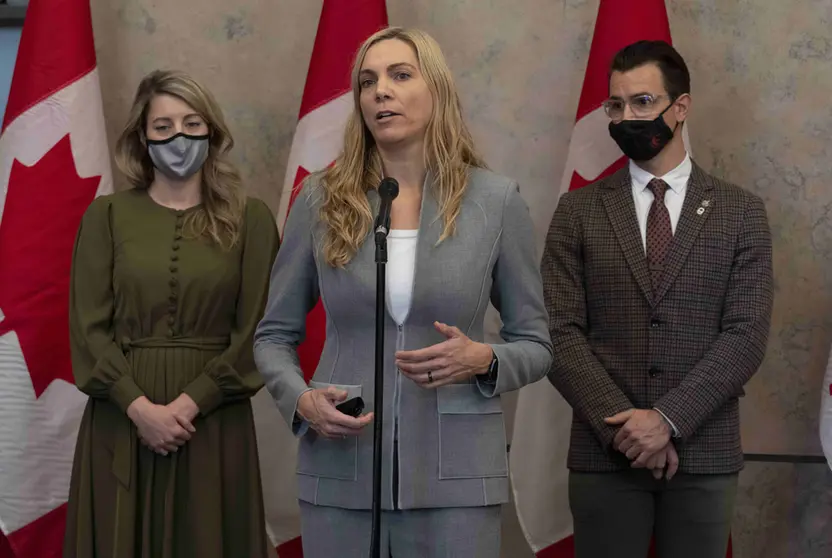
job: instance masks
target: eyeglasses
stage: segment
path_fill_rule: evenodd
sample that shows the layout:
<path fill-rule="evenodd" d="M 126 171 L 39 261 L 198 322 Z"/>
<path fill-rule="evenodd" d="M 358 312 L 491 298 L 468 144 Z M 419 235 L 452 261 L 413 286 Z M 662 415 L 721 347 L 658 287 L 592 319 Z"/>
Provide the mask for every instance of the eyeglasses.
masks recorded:
<path fill-rule="evenodd" d="M 661 95 L 655 96 L 648 94 L 633 96 L 629 100 L 617 99 L 607 99 L 602 104 L 606 113 L 611 120 L 616 121 L 620 121 L 624 119 L 625 109 L 628 104 L 632 112 L 635 117 L 640 119 L 649 117 L 654 114 L 657 103 L 663 99 L 674 100 L 669 95 Z"/>

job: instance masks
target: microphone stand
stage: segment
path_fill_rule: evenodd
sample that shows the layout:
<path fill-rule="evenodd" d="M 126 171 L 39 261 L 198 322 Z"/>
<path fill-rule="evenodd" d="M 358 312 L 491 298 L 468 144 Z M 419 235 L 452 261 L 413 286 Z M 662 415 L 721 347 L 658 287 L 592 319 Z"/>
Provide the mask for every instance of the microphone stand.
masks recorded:
<path fill-rule="evenodd" d="M 382 453 L 383 397 L 384 374 L 383 369 L 384 347 L 385 298 L 386 288 L 387 241 L 390 224 L 389 213 L 385 223 L 377 222 L 375 232 L 375 259 L 377 271 L 376 282 L 375 352 L 374 422 L 373 484 L 371 552 L 369 558 L 381 558 L 380 542 L 381 538 L 381 497 Z"/>

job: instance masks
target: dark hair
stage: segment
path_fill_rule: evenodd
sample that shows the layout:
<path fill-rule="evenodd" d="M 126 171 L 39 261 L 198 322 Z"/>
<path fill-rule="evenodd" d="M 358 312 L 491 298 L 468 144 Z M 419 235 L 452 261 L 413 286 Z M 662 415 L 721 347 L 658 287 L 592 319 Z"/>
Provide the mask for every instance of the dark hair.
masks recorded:
<path fill-rule="evenodd" d="M 683 94 L 690 93 L 690 75 L 687 66 L 682 57 L 674 47 L 664 41 L 649 41 L 643 40 L 622 48 L 615 56 L 610 67 L 610 77 L 613 72 L 626 72 L 650 63 L 656 64 L 662 73 L 664 85 L 667 92 L 674 100 Z"/>

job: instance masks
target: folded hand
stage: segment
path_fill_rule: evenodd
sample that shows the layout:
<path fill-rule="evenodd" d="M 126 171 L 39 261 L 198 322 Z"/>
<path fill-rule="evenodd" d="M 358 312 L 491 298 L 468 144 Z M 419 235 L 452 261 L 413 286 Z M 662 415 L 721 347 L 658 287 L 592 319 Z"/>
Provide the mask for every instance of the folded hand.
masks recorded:
<path fill-rule="evenodd" d="M 134 423 L 138 430 L 138 434 L 143 443 L 158 453 L 166 455 L 170 452 L 174 452 L 190 439 L 192 430 L 188 430 L 181 425 L 168 406 L 152 404 L 146 397 L 139 397 L 127 409 L 128 416 Z"/>

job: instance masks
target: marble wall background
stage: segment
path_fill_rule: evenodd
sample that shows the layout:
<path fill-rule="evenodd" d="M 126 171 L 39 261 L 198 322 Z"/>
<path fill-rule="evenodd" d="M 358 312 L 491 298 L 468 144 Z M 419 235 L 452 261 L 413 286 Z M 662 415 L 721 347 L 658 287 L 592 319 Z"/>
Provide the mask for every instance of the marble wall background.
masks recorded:
<path fill-rule="evenodd" d="M 726 0 L 674 0 L 667 2 L 674 41 L 692 68 L 694 107 L 690 131 L 695 158 L 707 169 L 764 197 L 774 233 L 777 294 L 771 343 L 764 367 L 748 387 L 743 409 L 745 449 L 751 453 L 819 454 L 817 423 L 821 381 L 832 337 L 832 106 L 829 101 L 832 86 L 832 1 Z M 202 79 L 219 98 L 238 142 L 234 155 L 251 190 L 276 211 L 322 0 L 178 0 L 92 0 L 93 15 L 109 138 L 114 143 L 140 77 L 158 67 L 180 67 Z M 387 0 L 391 24 L 423 27 L 439 40 L 456 75 L 472 130 L 491 167 L 533 189 L 559 185 L 599 0 Z M 743 474 L 735 528 L 736 556 L 743 558 L 820 557 L 832 552 L 832 474 L 825 465 L 753 464 Z M 531 208 L 541 240 L 557 199 Z M 518 546 L 507 550 L 507 557 L 524 555 Z"/>

